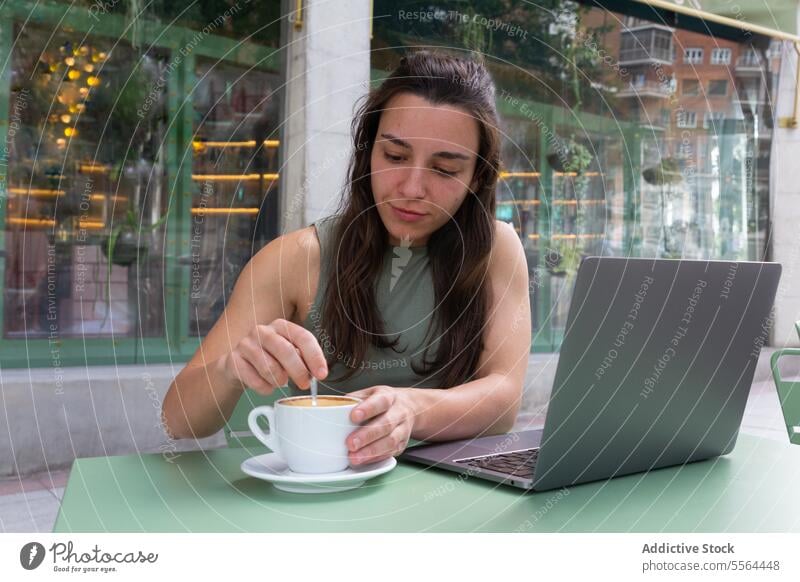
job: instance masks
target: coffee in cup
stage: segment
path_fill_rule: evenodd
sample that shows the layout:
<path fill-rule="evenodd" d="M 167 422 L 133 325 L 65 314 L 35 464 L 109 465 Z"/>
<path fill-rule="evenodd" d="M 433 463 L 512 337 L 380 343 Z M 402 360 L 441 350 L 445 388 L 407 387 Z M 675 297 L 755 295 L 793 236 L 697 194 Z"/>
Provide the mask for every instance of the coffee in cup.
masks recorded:
<path fill-rule="evenodd" d="M 253 409 L 248 416 L 248 424 L 252 433 L 284 461 L 293 472 L 316 474 L 338 472 L 347 469 L 349 465 L 348 451 L 345 441 L 347 437 L 358 426 L 350 420 L 350 412 L 361 400 L 357 398 L 344 396 L 318 396 L 316 406 L 309 395 L 279 399 L 274 406 L 261 406 Z M 269 432 L 263 431 L 256 421 L 262 416 L 267 417 Z"/>
<path fill-rule="evenodd" d="M 303 397 L 288 398 L 281 401 L 281 403 L 287 406 L 306 407 L 322 406 L 326 407 L 341 406 L 352 404 L 354 399 L 349 397 L 331 396 L 317 396 L 315 405 L 311 396 L 301 396 Z"/>

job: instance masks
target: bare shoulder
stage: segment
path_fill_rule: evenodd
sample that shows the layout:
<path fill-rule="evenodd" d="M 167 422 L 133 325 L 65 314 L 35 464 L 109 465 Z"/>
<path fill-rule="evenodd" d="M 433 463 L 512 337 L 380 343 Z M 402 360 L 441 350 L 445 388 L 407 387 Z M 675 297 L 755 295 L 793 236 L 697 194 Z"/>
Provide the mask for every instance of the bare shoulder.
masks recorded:
<path fill-rule="evenodd" d="M 252 257 L 243 274 L 247 277 L 254 290 L 263 293 L 268 293 L 273 297 L 279 297 L 286 314 L 291 314 L 290 319 L 296 319 L 297 314 L 302 319 L 303 308 L 314 295 L 318 282 L 320 263 L 320 247 L 314 226 L 309 226 L 280 236 L 268 243 Z"/>
<path fill-rule="evenodd" d="M 309 226 L 277 237 L 268 243 L 252 257 L 251 262 L 255 268 L 267 268 L 274 270 L 278 265 L 283 274 L 287 268 L 288 272 L 296 271 L 300 264 L 319 265 L 320 248 L 314 226 Z"/>
<path fill-rule="evenodd" d="M 518 234 L 511 225 L 499 220 L 495 220 L 495 241 L 490 262 L 491 266 L 490 268 L 495 271 L 499 270 L 508 272 L 512 272 L 518 268 L 517 262 L 524 264 L 526 261 L 523 246 Z"/>

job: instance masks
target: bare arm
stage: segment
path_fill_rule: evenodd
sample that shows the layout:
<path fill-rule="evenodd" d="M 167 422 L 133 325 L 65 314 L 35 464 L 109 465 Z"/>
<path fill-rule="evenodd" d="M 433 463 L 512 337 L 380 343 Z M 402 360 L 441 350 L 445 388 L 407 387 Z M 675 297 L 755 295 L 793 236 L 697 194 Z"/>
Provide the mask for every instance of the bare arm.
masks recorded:
<path fill-rule="evenodd" d="M 299 386 L 306 387 L 310 380 L 308 370 L 318 370 L 324 366 L 324 377 L 327 373 L 323 354 L 312 334 L 290 321 L 296 314 L 298 301 L 305 299 L 309 279 L 317 277 L 319 247 L 311 227 L 275 239 L 254 256 L 241 272 L 224 312 L 204 339 L 193 357 L 173 381 L 163 402 L 162 417 L 167 432 L 174 438 L 199 438 L 211 435 L 220 430 L 233 411 L 246 386 L 265 394 L 286 383 L 290 376 Z"/>
<path fill-rule="evenodd" d="M 531 341 L 531 320 L 527 264 L 521 243 L 515 232 L 506 224 L 498 223 L 497 239 L 491 260 L 489 277 L 492 297 L 484 339 L 484 348 L 478 364 L 478 379 L 447 389 L 428 389 L 376 387 L 352 394 L 367 399 L 353 411 L 353 421 L 360 422 L 374 418 L 372 422 L 351 434 L 348 440 L 352 460 L 355 464 L 372 462 L 403 451 L 410 436 L 416 439 L 432 441 L 466 438 L 483 434 L 500 434 L 511 430 L 520 406 Z"/>

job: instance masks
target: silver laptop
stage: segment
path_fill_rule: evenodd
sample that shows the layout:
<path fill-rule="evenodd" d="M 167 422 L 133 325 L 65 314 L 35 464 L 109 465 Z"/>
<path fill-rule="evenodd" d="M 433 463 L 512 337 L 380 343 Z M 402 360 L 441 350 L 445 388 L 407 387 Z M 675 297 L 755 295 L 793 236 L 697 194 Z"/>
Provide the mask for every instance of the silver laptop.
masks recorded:
<path fill-rule="evenodd" d="M 767 341 L 771 323 L 770 316 L 782 268 L 778 263 L 586 257 L 579 268 L 543 430 L 522 431 L 504 435 L 413 446 L 399 458 L 529 490 L 546 490 L 716 457 L 730 452 L 734 447 L 762 345 Z"/>

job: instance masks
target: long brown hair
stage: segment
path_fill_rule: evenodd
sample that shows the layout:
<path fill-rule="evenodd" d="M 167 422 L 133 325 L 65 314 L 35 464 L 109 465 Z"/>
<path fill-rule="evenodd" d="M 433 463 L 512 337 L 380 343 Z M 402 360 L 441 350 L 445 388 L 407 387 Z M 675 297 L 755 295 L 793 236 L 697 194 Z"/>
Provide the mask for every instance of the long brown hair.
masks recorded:
<path fill-rule="evenodd" d="M 387 339 L 375 296 L 375 286 L 386 252 L 390 247 L 388 233 L 376 209 L 370 181 L 370 160 L 382 112 L 391 98 L 400 93 L 410 93 L 423 98 L 435 105 L 449 105 L 462 107 L 477 121 L 480 132 L 476 166 L 467 196 L 453 218 L 430 236 L 427 244 L 437 305 L 436 322 L 442 335 L 435 358 L 431 361 L 426 347 L 421 370 L 412 363 L 414 372 L 421 375 L 441 374 L 441 387 L 449 387 L 468 381 L 474 375 L 484 344 L 482 338 L 490 301 L 487 279 L 488 262 L 494 239 L 495 191 L 500 161 L 498 121 L 495 105 L 495 87 L 488 72 L 480 61 L 419 50 L 402 58 L 399 65 L 379 87 L 368 94 L 353 119 L 354 153 L 348 169 L 349 182 L 336 213 L 340 218 L 332 236 L 337 243 L 323 301 L 322 321 L 336 351 L 347 355 L 351 363 L 340 380 L 351 378 L 366 354 L 369 343 L 379 348 L 396 348 L 399 337 Z M 464 256 L 463 263 L 452 258 Z"/>

